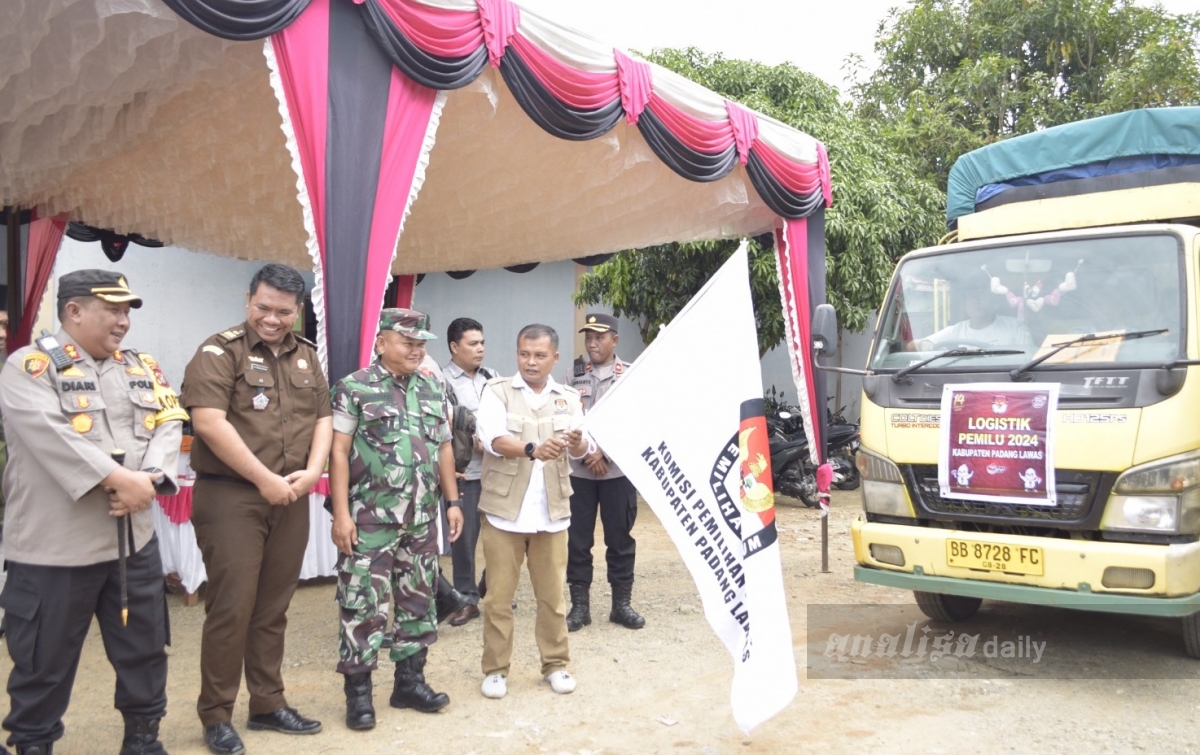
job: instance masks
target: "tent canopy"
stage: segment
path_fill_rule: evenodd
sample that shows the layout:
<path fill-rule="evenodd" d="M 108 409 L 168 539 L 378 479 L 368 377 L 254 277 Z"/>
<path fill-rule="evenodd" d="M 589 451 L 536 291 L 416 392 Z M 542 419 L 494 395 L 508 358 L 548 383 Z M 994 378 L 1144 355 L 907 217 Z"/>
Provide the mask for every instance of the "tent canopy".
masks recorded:
<path fill-rule="evenodd" d="M 0 52 L 0 203 L 37 208 L 42 215 L 62 213 L 96 227 L 141 235 L 212 254 L 310 266 L 302 204 L 297 201 L 297 171 L 280 126 L 287 113 L 273 89 L 262 40 L 233 41 L 196 27 L 161 0 L 64 0 L 7 4 L 3 12 L 8 43 Z M 479 268 L 564 259 L 670 241 L 743 236 L 771 231 L 780 220 L 750 180 L 746 143 L 737 145 L 731 167 L 721 177 L 687 181 L 654 151 L 630 116 L 626 89 L 609 130 L 596 139 L 567 139 L 550 134 L 524 111 L 498 64 L 488 65 L 490 49 L 473 81 L 446 91 L 422 186 L 404 223 L 392 272 L 406 273 Z M 572 92 L 554 85 L 556 73 L 616 81 L 619 52 L 531 12 L 520 10 L 504 58 L 517 49 L 529 75 L 572 107 Z M 678 112 L 731 134 L 726 141 L 746 141 L 746 127 L 736 128 L 724 99 L 660 67 L 650 66 L 649 113 Z M 354 5 L 382 14 L 426 49 L 442 44 L 425 22 L 507 4 L 469 0 L 370 0 Z M 816 166 L 824 156 L 816 140 L 764 116 L 750 114 L 759 144 L 794 166 Z M 308 0 L 273 0 L 252 5 L 273 7 L 282 25 L 306 9 Z M 231 0 L 175 1 L 170 5 L 196 9 L 201 22 L 208 10 L 222 11 Z M 677 133 L 695 123 L 666 123 Z M 828 195 L 828 166 L 820 178 Z"/>

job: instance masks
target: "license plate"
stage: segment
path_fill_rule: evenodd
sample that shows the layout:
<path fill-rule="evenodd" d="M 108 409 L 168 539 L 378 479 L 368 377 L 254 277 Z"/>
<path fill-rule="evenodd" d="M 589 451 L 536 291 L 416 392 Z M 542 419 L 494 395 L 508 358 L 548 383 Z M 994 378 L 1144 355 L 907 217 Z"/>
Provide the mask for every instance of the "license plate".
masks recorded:
<path fill-rule="evenodd" d="M 991 543 L 984 541 L 951 539 L 946 542 L 948 566 L 1038 576 L 1042 576 L 1044 572 L 1044 560 L 1042 548 L 1034 546 L 1021 546 Z"/>

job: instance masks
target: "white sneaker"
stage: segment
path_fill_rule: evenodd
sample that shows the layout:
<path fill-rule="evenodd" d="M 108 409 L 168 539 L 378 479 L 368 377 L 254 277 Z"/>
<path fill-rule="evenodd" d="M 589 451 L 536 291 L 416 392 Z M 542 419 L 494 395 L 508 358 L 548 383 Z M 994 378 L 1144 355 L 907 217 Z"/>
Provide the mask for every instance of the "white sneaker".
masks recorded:
<path fill-rule="evenodd" d="M 566 670 L 559 670 L 553 672 L 544 678 L 550 685 L 553 691 L 558 694 L 571 694 L 576 688 L 576 681 Z"/>
<path fill-rule="evenodd" d="M 499 699 L 504 697 L 507 692 L 506 676 L 501 673 L 487 675 L 483 681 L 481 689 L 483 696 L 492 699 Z"/>

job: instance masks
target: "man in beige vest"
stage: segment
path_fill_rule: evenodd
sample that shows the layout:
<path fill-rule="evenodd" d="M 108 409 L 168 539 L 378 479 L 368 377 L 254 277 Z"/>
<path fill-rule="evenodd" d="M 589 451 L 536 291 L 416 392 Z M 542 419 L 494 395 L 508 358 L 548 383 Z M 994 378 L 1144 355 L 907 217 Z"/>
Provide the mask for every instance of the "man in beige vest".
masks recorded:
<path fill-rule="evenodd" d="M 523 561 L 528 557 L 528 571 L 538 604 L 535 633 L 541 657 L 541 675 L 558 695 L 575 691 L 575 681 L 566 669 L 569 659 L 564 592 L 571 491 L 569 458 L 579 459 L 594 448 L 578 430 L 584 416 L 578 391 L 555 382 L 550 375 L 558 360 L 558 336 L 552 327 L 536 324 L 521 329 L 517 343 L 518 375 L 490 380 L 482 395 L 477 416 L 477 434 L 484 447 L 479 511 L 483 513 L 481 537 L 489 587 L 483 602 L 483 696 L 495 699 L 505 696 L 512 648 L 513 614 L 511 605 Z"/>

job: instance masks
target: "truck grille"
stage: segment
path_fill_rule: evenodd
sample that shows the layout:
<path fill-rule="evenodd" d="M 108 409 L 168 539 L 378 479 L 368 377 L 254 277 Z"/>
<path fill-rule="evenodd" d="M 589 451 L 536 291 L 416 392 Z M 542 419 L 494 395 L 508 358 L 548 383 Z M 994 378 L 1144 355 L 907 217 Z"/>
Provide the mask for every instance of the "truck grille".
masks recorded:
<path fill-rule="evenodd" d="M 976 521 L 990 521 L 995 523 L 1040 525 L 1045 526 L 1082 525 L 1088 520 L 1104 480 L 1101 473 L 1070 470 L 1056 470 L 1057 506 L 1038 506 L 1021 504 L 969 501 L 941 498 L 936 465 L 902 465 L 907 487 L 919 510 L 919 515 L 937 519 Z M 1106 497 L 1110 481 L 1103 491 Z"/>

